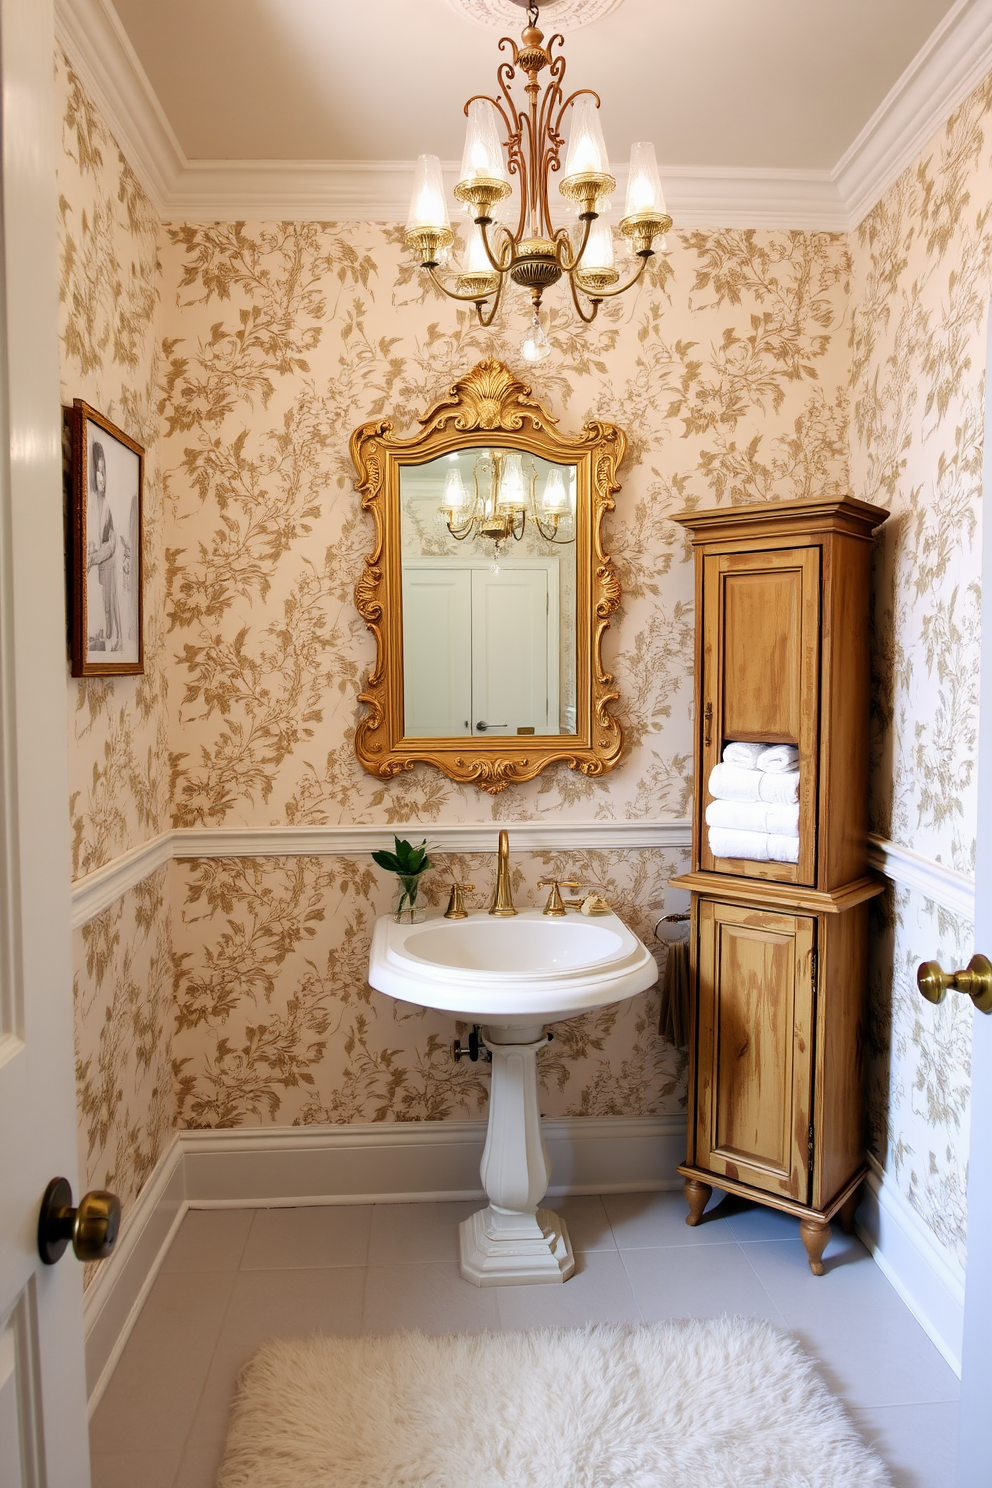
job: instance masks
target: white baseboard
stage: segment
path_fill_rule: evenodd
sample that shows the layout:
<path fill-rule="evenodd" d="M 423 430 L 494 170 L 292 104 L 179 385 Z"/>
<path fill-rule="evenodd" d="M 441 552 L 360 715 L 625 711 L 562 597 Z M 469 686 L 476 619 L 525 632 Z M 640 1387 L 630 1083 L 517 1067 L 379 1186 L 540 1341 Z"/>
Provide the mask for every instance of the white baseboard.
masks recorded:
<path fill-rule="evenodd" d="M 115 1249 L 84 1294 L 84 1311 L 87 1384 L 91 1414 L 98 1404 L 187 1205 L 184 1193 L 183 1152 L 178 1133 L 161 1157 L 124 1221 Z"/>
<path fill-rule="evenodd" d="M 950 1260 L 930 1230 L 874 1160 L 870 1158 L 870 1170 L 857 1213 L 857 1230 L 877 1264 L 955 1372 L 960 1378 L 964 1297 L 964 1276 Z"/>
<path fill-rule="evenodd" d="M 178 1132 L 126 1218 L 117 1247 L 87 1291 L 84 1307 L 90 1411 L 97 1405 L 183 1216 L 189 1208 L 270 1207 L 482 1198 L 479 1173 L 486 1128 L 484 1121 L 356 1124 L 336 1127 L 277 1127 Z M 545 1119 L 544 1132 L 552 1167 L 551 1197 L 585 1193 L 631 1192 L 682 1187 L 675 1169 L 685 1156 L 685 1117 Z"/>

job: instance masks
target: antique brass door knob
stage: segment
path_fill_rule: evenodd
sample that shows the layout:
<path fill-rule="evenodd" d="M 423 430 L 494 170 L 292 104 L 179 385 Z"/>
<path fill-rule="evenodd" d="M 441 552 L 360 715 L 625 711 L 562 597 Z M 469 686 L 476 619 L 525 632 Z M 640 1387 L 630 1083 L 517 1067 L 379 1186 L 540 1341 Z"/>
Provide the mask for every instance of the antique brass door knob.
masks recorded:
<path fill-rule="evenodd" d="M 100 1260 L 109 1256 L 117 1240 L 121 1218 L 121 1206 L 117 1195 L 104 1191 L 92 1191 L 84 1195 L 77 1207 L 72 1207 L 71 1186 L 66 1178 L 55 1178 L 48 1184 L 42 1203 L 38 1227 L 38 1251 L 43 1262 L 50 1265 L 59 1260 L 70 1242 L 77 1259 L 86 1262 Z"/>
<path fill-rule="evenodd" d="M 930 1002 L 938 1004 L 943 1000 L 948 989 L 958 990 L 970 996 L 977 1009 L 985 1013 L 992 1013 L 992 964 L 984 955 L 976 954 L 971 959 L 966 970 L 949 973 L 943 971 L 938 962 L 930 961 L 922 963 L 917 970 L 917 983 L 920 993 Z"/>

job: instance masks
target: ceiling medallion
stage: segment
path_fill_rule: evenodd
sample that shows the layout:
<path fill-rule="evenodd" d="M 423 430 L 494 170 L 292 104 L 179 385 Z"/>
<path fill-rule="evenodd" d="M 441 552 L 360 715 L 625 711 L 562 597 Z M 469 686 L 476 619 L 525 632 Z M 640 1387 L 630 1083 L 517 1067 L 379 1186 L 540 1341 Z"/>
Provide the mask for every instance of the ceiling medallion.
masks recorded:
<path fill-rule="evenodd" d="M 554 25 L 574 30 L 604 18 L 618 8 L 623 0 L 547 0 L 544 9 Z M 519 24 L 520 0 L 449 0 L 452 8 L 480 24 L 490 28 Z"/>
<path fill-rule="evenodd" d="M 537 4 L 530 4 L 520 44 L 505 36 L 497 44 L 505 58 L 498 63 L 496 96 L 475 95 L 464 105 L 468 121 L 460 177 L 453 196 L 474 222 L 462 263 L 444 279 L 438 272 L 454 242 L 438 156 L 419 155 L 405 239 L 440 290 L 455 300 L 474 303 L 481 326 L 493 323 L 508 280 L 530 292 L 533 318 L 520 350 L 526 361 L 537 361 L 551 352 L 539 315 L 543 293 L 566 275 L 577 314 L 584 323 L 592 323 L 603 300 L 622 294 L 640 279 L 656 243 L 673 224 L 665 205 L 652 142 L 632 144 L 625 210 L 618 227 L 640 265 L 625 284 L 618 283 L 609 199 L 616 187 L 600 125 L 598 95 L 588 87 L 565 95 L 563 37 L 556 32 L 545 46 Z M 549 189 L 551 176 L 559 174 L 565 116 L 569 114 L 569 134 L 558 194 L 570 205 L 558 209 L 567 222 L 554 222 Z"/>

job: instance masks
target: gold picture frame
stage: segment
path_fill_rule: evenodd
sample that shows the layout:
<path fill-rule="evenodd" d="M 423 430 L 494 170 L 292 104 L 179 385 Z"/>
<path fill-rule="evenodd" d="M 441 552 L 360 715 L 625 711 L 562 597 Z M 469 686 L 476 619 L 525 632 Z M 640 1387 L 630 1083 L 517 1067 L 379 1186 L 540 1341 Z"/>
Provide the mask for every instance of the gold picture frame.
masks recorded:
<path fill-rule="evenodd" d="M 364 423 L 351 436 L 350 448 L 363 508 L 374 519 L 374 542 L 355 590 L 355 603 L 376 642 L 376 659 L 358 699 L 366 709 L 357 726 L 355 748 L 363 768 L 386 781 L 422 762 L 435 766 L 456 782 L 474 785 L 495 796 L 514 782 L 530 780 L 557 761 L 590 777 L 611 772 L 621 757 L 624 733 L 614 711 L 620 697 L 613 675 L 603 667 L 602 641 L 622 595 L 616 571 L 603 545 L 603 520 L 614 508 L 618 471 L 626 449 L 626 435 L 613 424 L 593 420 L 573 437 L 559 431 L 556 419 L 502 362 L 490 357 L 453 383 L 420 419 L 421 431 L 408 439 L 396 438 L 389 418 Z M 576 732 L 533 737 L 406 737 L 404 731 L 399 473 L 402 467 L 478 446 L 481 438 L 486 445 L 576 466 Z"/>

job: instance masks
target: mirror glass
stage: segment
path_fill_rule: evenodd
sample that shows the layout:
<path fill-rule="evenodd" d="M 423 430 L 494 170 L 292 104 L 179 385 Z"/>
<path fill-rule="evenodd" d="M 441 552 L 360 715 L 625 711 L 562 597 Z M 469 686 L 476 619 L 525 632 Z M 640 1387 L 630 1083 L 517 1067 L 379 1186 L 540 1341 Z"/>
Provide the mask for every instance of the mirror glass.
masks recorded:
<path fill-rule="evenodd" d="M 400 468 L 401 591 L 404 701 L 403 734 L 409 738 L 557 736 L 576 734 L 576 465 L 552 462 L 518 449 L 484 444 Z"/>

